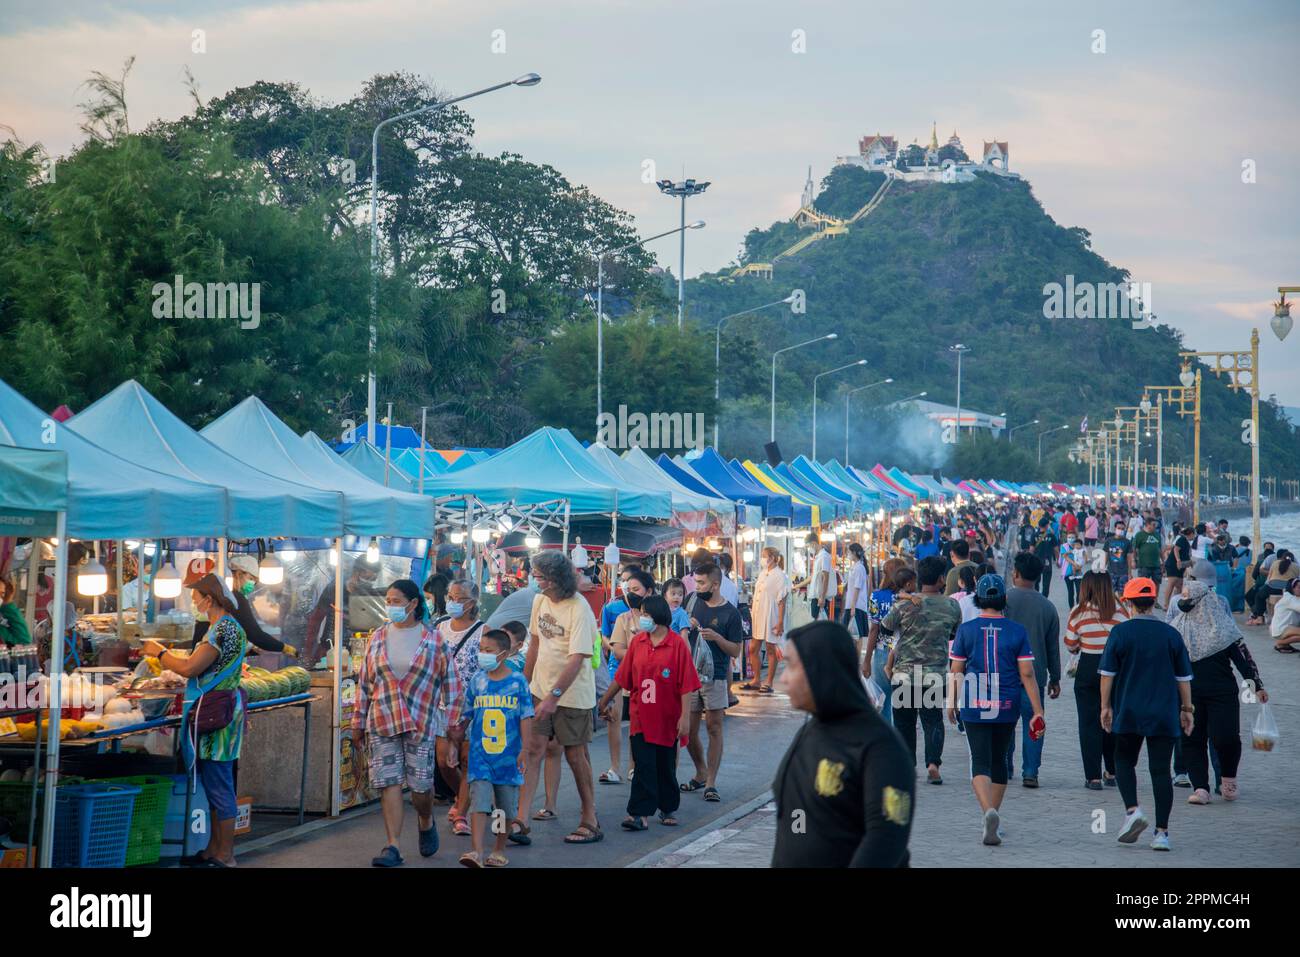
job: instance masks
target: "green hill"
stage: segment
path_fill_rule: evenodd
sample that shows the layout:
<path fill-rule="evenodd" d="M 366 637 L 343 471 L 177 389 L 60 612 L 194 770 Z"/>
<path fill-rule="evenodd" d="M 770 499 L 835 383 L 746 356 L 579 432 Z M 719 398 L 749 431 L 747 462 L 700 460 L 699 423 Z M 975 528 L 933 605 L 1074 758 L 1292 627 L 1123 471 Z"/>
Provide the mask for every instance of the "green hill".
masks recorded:
<path fill-rule="evenodd" d="M 708 330 L 723 316 L 782 298 L 793 288 L 806 292 L 807 312 L 799 316 L 774 308 L 727 323 L 723 348 L 721 443 L 728 453 L 753 456 L 768 435 L 770 356 L 776 349 L 833 331 L 839 339 L 786 353 L 778 361 L 777 439 L 786 458 L 811 451 L 812 376 L 862 357 L 870 364 L 819 381 L 818 448 L 819 457 L 844 455 L 844 390 L 891 376 L 896 382 L 857 394 L 851 416 L 850 459 L 856 463 L 879 458 L 911 468 L 1003 468 L 1010 479 L 1042 475 L 1086 477 L 1065 460 L 1084 415 L 1093 429 L 1117 407 L 1137 405 L 1144 384 L 1177 384 L 1180 333 L 1166 326 L 1135 330 L 1130 320 L 1044 318 L 1045 284 L 1126 282 L 1130 275 L 1095 252 L 1086 229 L 1058 225 L 1034 197 L 1028 182 L 979 173 L 975 182 L 962 184 L 894 183 L 877 209 L 839 236 L 829 236 L 774 264 L 774 279 L 730 278 L 731 268 L 689 282 L 690 315 Z M 1006 411 L 1012 427 L 1039 419 L 1042 424 L 1017 432 L 1015 446 L 979 447 L 980 461 L 953 462 L 937 433 L 908 420 L 889 419 L 869 407 L 926 390 L 931 401 L 956 403 L 954 342 L 971 347 L 963 362 L 962 406 L 996 414 Z M 1250 416 L 1248 396 L 1235 394 L 1206 372 L 1203 393 L 1203 455 L 1217 470 L 1249 471 L 1249 448 L 1241 443 L 1240 421 Z M 1300 437 L 1274 403 L 1261 403 L 1262 475 L 1300 476 Z M 881 183 L 881 174 L 838 166 L 825 179 L 815 205 L 822 212 L 845 219 L 869 200 Z M 808 233 L 788 221 L 748 233 L 741 263 L 766 262 Z M 1190 461 L 1191 420 L 1166 416 L 1165 462 Z M 1045 439 L 1044 467 L 1037 468 L 1037 432 L 1064 425 L 1071 426 Z M 731 351 L 763 357 L 758 365 L 725 360 Z M 1154 444 L 1141 457 L 1154 462 Z"/>

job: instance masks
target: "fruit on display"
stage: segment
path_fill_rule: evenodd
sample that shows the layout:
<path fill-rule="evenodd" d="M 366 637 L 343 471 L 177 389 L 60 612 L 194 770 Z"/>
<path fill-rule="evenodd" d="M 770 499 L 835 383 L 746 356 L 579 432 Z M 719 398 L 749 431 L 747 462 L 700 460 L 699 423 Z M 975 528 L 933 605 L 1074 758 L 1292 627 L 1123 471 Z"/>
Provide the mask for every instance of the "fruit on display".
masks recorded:
<path fill-rule="evenodd" d="M 245 670 L 242 680 L 242 686 L 245 690 L 251 703 L 287 697 L 306 692 L 310 686 L 310 674 L 304 669 L 298 666 L 290 666 L 274 672 L 255 666 L 249 666 Z"/>

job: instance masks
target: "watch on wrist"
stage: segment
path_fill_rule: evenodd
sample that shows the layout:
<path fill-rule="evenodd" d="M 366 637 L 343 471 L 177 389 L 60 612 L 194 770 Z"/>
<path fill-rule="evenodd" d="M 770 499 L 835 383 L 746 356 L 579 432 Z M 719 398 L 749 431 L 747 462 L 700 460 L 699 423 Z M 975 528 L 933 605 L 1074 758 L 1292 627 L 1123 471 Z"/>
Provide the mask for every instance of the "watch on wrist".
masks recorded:
<path fill-rule="evenodd" d="M 1195 709 L 1194 705 L 1188 705 L 1186 706 L 1180 706 L 1180 712 L 1190 713 L 1194 713 Z"/>
<path fill-rule="evenodd" d="M 551 695 L 557 699 L 563 696 L 564 692 L 564 689 L 556 687 L 551 690 Z"/>

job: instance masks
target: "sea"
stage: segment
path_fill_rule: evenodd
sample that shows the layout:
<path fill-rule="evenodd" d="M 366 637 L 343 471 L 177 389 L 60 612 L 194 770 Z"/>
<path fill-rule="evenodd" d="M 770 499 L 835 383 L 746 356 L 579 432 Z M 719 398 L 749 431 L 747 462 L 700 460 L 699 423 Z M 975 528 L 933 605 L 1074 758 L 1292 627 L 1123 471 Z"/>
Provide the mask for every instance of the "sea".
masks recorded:
<path fill-rule="evenodd" d="M 1261 519 L 1261 534 L 1264 541 L 1273 541 L 1277 547 L 1284 547 L 1296 552 L 1300 547 L 1300 510 L 1270 515 Z M 1231 540 L 1235 541 L 1239 535 L 1251 536 L 1251 523 L 1250 516 L 1242 518 L 1233 518 L 1229 520 L 1229 529 Z"/>

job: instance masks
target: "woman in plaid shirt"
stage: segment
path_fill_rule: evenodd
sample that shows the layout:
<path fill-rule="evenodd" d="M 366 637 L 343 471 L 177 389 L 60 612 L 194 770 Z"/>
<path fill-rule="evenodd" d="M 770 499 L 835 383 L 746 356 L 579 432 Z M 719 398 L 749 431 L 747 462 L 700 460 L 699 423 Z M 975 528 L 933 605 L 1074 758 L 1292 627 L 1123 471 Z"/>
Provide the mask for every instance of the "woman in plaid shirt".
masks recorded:
<path fill-rule="evenodd" d="M 404 863 L 398 847 L 403 816 L 402 785 L 408 786 L 419 823 L 419 849 L 422 856 L 432 856 L 438 850 L 438 837 L 433 815 L 433 786 L 439 701 L 448 715 L 446 735 L 457 745 L 462 734 L 460 715 L 463 702 L 461 685 L 445 644 L 431 626 L 422 594 L 415 582 L 404 579 L 393 582 L 386 592 L 387 622 L 372 633 L 358 679 L 353 725 L 355 747 L 367 752 L 371 787 L 381 793 L 381 806 L 388 843 L 372 861 L 373 866 L 392 867 Z"/>

